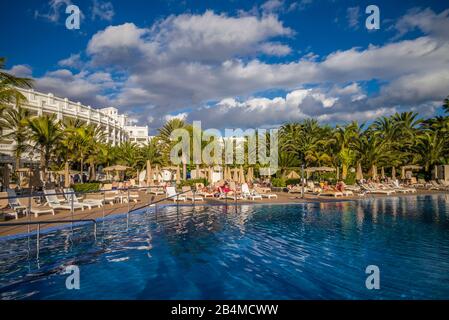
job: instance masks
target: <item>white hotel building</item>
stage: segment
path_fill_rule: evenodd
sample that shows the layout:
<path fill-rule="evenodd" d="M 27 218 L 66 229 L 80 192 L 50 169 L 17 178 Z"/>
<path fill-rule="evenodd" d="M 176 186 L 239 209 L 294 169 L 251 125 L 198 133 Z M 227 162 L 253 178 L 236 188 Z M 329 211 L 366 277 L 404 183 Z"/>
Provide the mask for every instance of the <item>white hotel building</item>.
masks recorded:
<path fill-rule="evenodd" d="M 32 90 L 20 89 L 20 90 L 27 100 L 22 107 L 29 109 L 34 117 L 47 114 L 55 114 L 58 120 L 69 118 L 79 119 L 89 124 L 94 124 L 100 126 L 107 133 L 107 142 L 113 145 L 117 145 L 124 141 L 132 141 L 142 146 L 148 142 L 150 138 L 148 134 L 148 126 L 133 126 L 129 124 L 127 115 L 119 114 L 117 109 L 113 107 L 98 109 L 83 105 L 79 102 L 75 102 L 71 101 L 66 98 L 59 98 L 50 93 L 46 94 Z M 5 163 L 14 163 L 12 156 L 12 152 L 15 144 L 11 141 L 7 141 L 0 139 L 0 162 Z M 31 159 L 34 161 L 38 159 L 38 155 L 34 155 L 25 154 L 23 159 L 28 163 Z"/>

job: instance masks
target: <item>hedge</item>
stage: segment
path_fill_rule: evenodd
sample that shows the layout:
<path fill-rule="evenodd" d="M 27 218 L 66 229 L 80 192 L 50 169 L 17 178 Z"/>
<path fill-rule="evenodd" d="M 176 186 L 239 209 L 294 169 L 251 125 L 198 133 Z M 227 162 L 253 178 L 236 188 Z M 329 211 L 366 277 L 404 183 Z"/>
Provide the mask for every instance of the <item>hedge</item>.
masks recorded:
<path fill-rule="evenodd" d="M 99 191 L 100 189 L 100 183 L 98 182 L 93 182 L 91 183 L 80 183 L 72 184 L 72 187 L 76 193 L 77 192 L 82 193 Z"/>
<path fill-rule="evenodd" d="M 199 179 L 182 180 L 180 183 L 180 187 L 187 186 L 195 187 L 195 184 L 198 183 L 203 183 L 205 187 L 206 185 L 207 187 L 208 183 L 207 179 L 203 178 L 197 178 Z"/>

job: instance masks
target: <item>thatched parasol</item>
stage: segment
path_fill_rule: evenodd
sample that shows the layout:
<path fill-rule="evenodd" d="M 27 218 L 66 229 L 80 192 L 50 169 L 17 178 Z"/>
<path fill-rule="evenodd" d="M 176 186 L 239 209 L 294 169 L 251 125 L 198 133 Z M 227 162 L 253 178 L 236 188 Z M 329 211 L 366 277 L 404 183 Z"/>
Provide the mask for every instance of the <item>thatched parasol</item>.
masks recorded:
<path fill-rule="evenodd" d="M 383 165 L 381 168 L 381 179 L 385 179 L 385 171 Z"/>
<path fill-rule="evenodd" d="M 233 176 L 232 180 L 235 182 L 238 182 L 239 180 L 239 169 L 235 168 L 231 171 L 233 171 Z"/>
<path fill-rule="evenodd" d="M 363 180 L 363 176 L 362 167 L 360 162 L 358 162 L 357 165 L 356 176 L 356 180 Z"/>
<path fill-rule="evenodd" d="M 252 182 L 254 179 L 253 167 L 249 167 L 248 169 L 247 176 L 247 180 L 248 182 Z"/>
<path fill-rule="evenodd" d="M 155 174 L 156 180 L 159 184 L 160 180 L 160 169 L 158 163 L 155 167 Z"/>
<path fill-rule="evenodd" d="M 300 177 L 297 172 L 293 170 L 287 175 L 287 179 L 300 179 Z"/>
<path fill-rule="evenodd" d="M 208 179 L 211 184 L 213 180 L 213 175 L 214 171 L 213 167 L 209 167 L 208 170 Z"/>
<path fill-rule="evenodd" d="M 371 174 L 373 180 L 376 180 L 378 175 L 377 172 L 377 167 L 374 165 L 372 165 Z"/>
<path fill-rule="evenodd" d="M 392 167 L 392 180 L 396 180 L 396 171 L 395 167 Z"/>
<path fill-rule="evenodd" d="M 179 164 L 176 168 L 176 184 L 180 184 L 180 167 Z"/>
<path fill-rule="evenodd" d="M 245 179 L 244 170 L 242 165 L 240 166 L 239 175 L 239 183 L 242 184 L 246 182 Z"/>

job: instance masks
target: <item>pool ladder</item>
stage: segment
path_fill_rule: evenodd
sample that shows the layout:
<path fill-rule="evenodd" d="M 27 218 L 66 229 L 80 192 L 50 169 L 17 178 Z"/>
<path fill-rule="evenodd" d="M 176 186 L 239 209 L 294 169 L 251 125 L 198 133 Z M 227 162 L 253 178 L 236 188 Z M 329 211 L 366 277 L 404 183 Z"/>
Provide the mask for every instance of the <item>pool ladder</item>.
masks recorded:
<path fill-rule="evenodd" d="M 40 236 L 41 224 L 48 224 L 77 223 L 81 223 L 85 222 L 87 223 L 91 222 L 94 226 L 93 230 L 93 234 L 96 241 L 97 231 L 97 221 L 94 219 L 72 219 L 70 220 L 59 220 L 37 221 L 24 222 L 4 223 L 0 223 L 0 227 L 4 226 L 4 227 L 8 226 L 37 225 L 36 236 L 36 243 L 37 257 L 39 257 L 40 245 Z"/>

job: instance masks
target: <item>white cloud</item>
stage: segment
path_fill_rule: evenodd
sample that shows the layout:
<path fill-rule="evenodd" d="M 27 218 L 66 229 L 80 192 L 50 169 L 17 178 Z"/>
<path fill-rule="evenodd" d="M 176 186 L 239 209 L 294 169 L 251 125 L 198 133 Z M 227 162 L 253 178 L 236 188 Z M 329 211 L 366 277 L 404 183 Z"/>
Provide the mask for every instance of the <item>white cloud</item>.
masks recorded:
<path fill-rule="evenodd" d="M 35 18 L 42 18 L 51 22 L 55 23 L 59 22 L 61 16 L 62 15 L 60 14 L 65 12 L 66 7 L 72 4 L 71 0 L 50 0 L 47 8 L 46 6 L 46 10 L 41 11 L 37 10 L 35 10 L 35 15 L 34 13 Z"/>
<path fill-rule="evenodd" d="M 356 7 L 351 7 L 347 8 L 347 17 L 349 29 L 350 28 L 355 30 L 359 28 L 360 8 L 359 6 L 354 6 Z"/>
<path fill-rule="evenodd" d="M 67 67 L 71 68 L 80 69 L 83 65 L 83 63 L 81 59 L 81 54 L 79 53 L 77 54 L 72 54 L 67 58 L 63 59 L 58 62 L 58 65 L 62 67 Z"/>
<path fill-rule="evenodd" d="M 423 108 L 430 113 L 436 100 L 442 99 L 449 93 L 447 68 L 449 64 L 449 41 L 427 25 L 422 17 L 418 25 L 425 35 L 414 39 L 392 42 L 383 45 L 337 51 L 320 58 L 312 54 L 295 61 L 276 63 L 263 62 L 263 55 L 285 56 L 290 53 L 291 48 L 280 41 L 284 38 L 294 36 L 294 32 L 283 24 L 276 15 L 230 17 L 210 11 L 200 14 L 185 14 L 167 17 L 148 28 L 141 28 L 132 23 L 108 27 L 93 36 L 87 45 L 85 71 L 74 74 L 64 68 L 36 80 L 39 85 L 57 94 L 70 95 L 83 99 L 116 105 L 123 111 L 136 112 L 156 126 L 165 121 L 167 115 L 186 114 L 188 119 L 200 118 L 216 124 L 249 122 L 257 126 L 313 116 L 324 121 L 334 121 L 345 119 L 363 119 L 380 113 L 385 114 L 398 110 Z M 254 93 L 273 89 L 282 89 L 290 94 L 272 99 L 250 98 Z M 446 12 L 438 14 L 425 10 L 413 14 L 437 20 L 442 27 L 449 19 Z M 381 82 L 379 93 L 369 96 L 363 90 L 360 82 L 374 80 Z M 114 80 L 109 73 L 118 71 L 124 75 L 124 79 Z M 397 23 L 398 30 L 409 30 L 409 24 Z M 116 95 L 110 96 L 105 94 L 111 88 L 116 88 Z M 313 84 L 314 90 L 299 89 Z M 61 66 L 69 66 L 70 61 L 64 61 Z M 203 106 L 213 103 L 209 109 Z M 97 70 L 108 70 L 104 74 Z"/>
<path fill-rule="evenodd" d="M 7 72 L 18 77 L 23 77 L 30 78 L 32 75 L 32 70 L 30 66 L 26 65 L 16 65 L 11 68 L 12 69 L 7 70 Z"/>
<path fill-rule="evenodd" d="M 431 34 L 435 36 L 440 37 L 447 40 L 449 37 L 449 9 L 444 10 L 439 14 L 437 14 L 428 8 L 423 10 L 417 9 L 419 8 L 414 8 L 405 15 L 398 20 L 394 27 L 397 31 L 396 39 L 415 29 L 418 29 L 427 34 Z"/>
<path fill-rule="evenodd" d="M 113 6 L 111 2 L 104 1 L 104 2 L 100 0 L 93 0 L 93 4 L 91 8 L 91 17 L 94 21 L 97 17 L 101 20 L 111 21 L 113 17 L 115 14 Z"/>
<path fill-rule="evenodd" d="M 280 10 L 284 7 L 284 1 L 280 0 L 269 0 L 267 1 L 261 5 L 261 10 L 265 13 L 274 13 Z"/>

